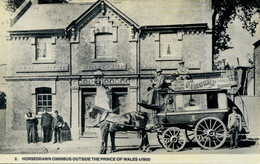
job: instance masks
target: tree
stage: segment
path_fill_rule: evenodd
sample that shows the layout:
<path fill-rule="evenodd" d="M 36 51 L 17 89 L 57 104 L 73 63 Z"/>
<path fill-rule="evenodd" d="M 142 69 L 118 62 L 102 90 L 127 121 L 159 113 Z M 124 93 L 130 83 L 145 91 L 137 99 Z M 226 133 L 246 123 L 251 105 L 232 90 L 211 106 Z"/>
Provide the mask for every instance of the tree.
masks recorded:
<path fill-rule="evenodd" d="M 6 6 L 6 10 L 11 12 L 15 12 L 17 8 L 19 8 L 21 5 L 25 0 L 8 0 Z"/>
<path fill-rule="evenodd" d="M 230 22 L 231 24 L 237 17 L 242 23 L 242 28 L 246 30 L 253 36 L 255 32 L 256 27 L 258 23 L 254 20 L 252 19 L 255 14 L 260 14 L 260 0 L 212 0 L 212 9 L 214 10 L 213 15 L 213 63 L 219 57 L 219 52 L 222 51 L 232 48 L 228 44 L 231 39 L 229 35 L 228 35 L 226 31 Z M 215 62 L 213 65 L 214 66 Z"/>

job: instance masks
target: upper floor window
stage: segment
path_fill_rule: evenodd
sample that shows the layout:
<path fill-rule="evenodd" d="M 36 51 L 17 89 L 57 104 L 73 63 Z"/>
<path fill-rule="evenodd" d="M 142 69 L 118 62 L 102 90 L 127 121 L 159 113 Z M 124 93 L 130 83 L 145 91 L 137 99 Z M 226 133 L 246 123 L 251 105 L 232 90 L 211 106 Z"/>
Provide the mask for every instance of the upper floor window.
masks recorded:
<path fill-rule="evenodd" d="M 177 33 L 172 33 L 174 34 L 160 34 L 160 57 L 180 57 L 181 54 L 180 49 L 180 45 L 181 47 L 179 40 L 178 42 Z"/>
<path fill-rule="evenodd" d="M 52 58 L 52 42 L 51 38 L 36 38 L 36 60 L 47 60 Z"/>
<path fill-rule="evenodd" d="M 96 34 L 95 43 L 95 54 L 96 59 L 105 58 L 111 58 L 112 56 L 111 50 L 113 41 L 113 38 L 112 33 L 98 33 L 100 34 Z"/>
<path fill-rule="evenodd" d="M 37 114 L 43 112 L 44 108 L 48 109 L 47 110 L 47 112 L 52 112 L 52 97 L 51 88 L 43 87 L 41 88 L 37 88 L 36 91 L 36 110 L 37 108 L 36 112 Z"/>

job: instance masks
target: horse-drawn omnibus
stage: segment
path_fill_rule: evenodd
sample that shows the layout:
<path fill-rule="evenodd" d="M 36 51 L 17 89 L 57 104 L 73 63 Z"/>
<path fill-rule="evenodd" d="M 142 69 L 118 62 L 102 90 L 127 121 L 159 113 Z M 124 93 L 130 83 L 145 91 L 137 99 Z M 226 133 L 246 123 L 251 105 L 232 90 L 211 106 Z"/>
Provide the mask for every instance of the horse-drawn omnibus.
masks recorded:
<path fill-rule="evenodd" d="M 228 99 L 230 89 L 234 82 L 228 78 L 219 77 L 217 78 L 194 79 L 186 80 L 178 80 L 172 81 L 168 87 L 158 91 L 157 96 L 159 100 L 158 105 L 159 108 L 155 108 L 153 119 L 155 125 L 157 133 L 158 141 L 163 147 L 169 151 L 178 151 L 184 148 L 187 141 L 191 142 L 196 141 L 198 145 L 205 149 L 216 149 L 222 146 L 225 142 L 228 136 L 227 123 L 229 111 Z"/>
<path fill-rule="evenodd" d="M 228 95 L 233 91 L 233 95 L 235 92 L 232 86 L 236 86 L 236 82 L 229 77 L 220 75 L 219 77 L 215 71 L 210 73 L 202 74 L 193 76 L 192 79 L 178 80 L 174 76 L 165 80 L 165 84 L 163 88 L 157 89 L 154 92 L 156 104 L 148 105 L 145 103 L 139 103 L 139 105 L 147 109 L 151 109 L 153 114 L 153 124 L 152 128 L 147 128 L 148 114 L 142 111 L 134 111 L 118 115 L 107 110 L 96 106 L 92 107 L 89 111 L 89 118 L 98 119 L 101 130 L 102 140 L 101 153 L 104 154 L 107 150 L 107 141 L 108 133 L 110 133 L 112 153 L 115 149 L 115 131 L 138 131 L 141 133 L 142 141 L 140 148 L 144 145 L 150 150 L 147 132 L 156 132 L 160 144 L 169 151 L 179 151 L 183 149 L 187 141 L 191 142 L 196 141 L 198 145 L 205 149 L 216 149 L 222 146 L 225 142 L 228 136 L 227 124 L 229 111 L 229 107 L 235 104 L 228 104 L 232 96 Z M 240 112 L 239 112 L 245 122 L 244 111 Z"/>

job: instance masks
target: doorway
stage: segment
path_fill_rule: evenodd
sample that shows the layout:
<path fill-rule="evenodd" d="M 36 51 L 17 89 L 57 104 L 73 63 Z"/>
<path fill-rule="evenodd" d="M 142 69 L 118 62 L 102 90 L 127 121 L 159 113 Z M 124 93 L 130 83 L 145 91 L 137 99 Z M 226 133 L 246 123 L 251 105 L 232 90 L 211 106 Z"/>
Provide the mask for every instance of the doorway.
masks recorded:
<path fill-rule="evenodd" d="M 85 88 L 83 89 L 82 90 L 82 103 L 81 120 L 81 136 L 86 137 L 95 137 L 96 135 L 96 131 L 95 133 L 93 127 L 95 124 L 95 120 L 89 118 L 89 115 L 88 117 L 87 113 L 91 106 L 95 105 L 96 92 L 96 88 Z"/>

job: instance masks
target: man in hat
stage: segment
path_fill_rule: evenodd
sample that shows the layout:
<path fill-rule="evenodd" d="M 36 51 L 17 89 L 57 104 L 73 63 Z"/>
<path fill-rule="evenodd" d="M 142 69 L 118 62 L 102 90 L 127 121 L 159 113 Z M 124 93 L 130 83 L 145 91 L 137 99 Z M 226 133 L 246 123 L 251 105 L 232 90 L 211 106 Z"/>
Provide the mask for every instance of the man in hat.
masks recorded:
<path fill-rule="evenodd" d="M 241 119 L 240 113 L 239 115 L 237 112 L 237 107 L 232 107 L 232 113 L 229 115 L 228 120 L 228 128 L 230 132 L 230 149 L 235 148 L 233 147 L 238 148 L 238 132 L 242 130 Z"/>
<path fill-rule="evenodd" d="M 184 64 L 186 63 L 182 60 L 179 62 L 179 66 L 177 70 L 177 73 L 175 73 L 179 76 L 175 79 L 180 80 L 185 80 L 190 78 L 190 76 L 186 74 L 190 73 L 189 72 L 189 70 L 187 66 L 186 68 Z"/>
<path fill-rule="evenodd" d="M 156 69 L 156 75 L 154 79 L 152 81 L 152 87 L 148 87 L 147 92 L 148 90 L 147 96 L 146 94 L 145 100 L 141 101 L 143 102 L 138 104 L 142 105 L 144 102 L 149 107 L 154 106 L 158 106 L 157 102 L 158 96 L 157 91 L 161 88 L 162 88 L 165 83 L 163 82 L 165 82 L 165 78 L 162 74 L 162 70 L 160 69 Z"/>
<path fill-rule="evenodd" d="M 57 137 L 58 139 L 58 140 L 61 144 L 61 128 L 63 127 L 64 123 L 63 118 L 58 114 L 58 110 L 55 110 L 55 116 L 53 117 L 52 126 L 52 127 L 54 131 L 54 142 L 53 142 L 54 144 L 57 143 Z"/>
<path fill-rule="evenodd" d="M 43 131 L 43 143 L 48 142 L 52 141 L 51 140 L 51 136 L 52 122 L 53 118 L 52 115 L 47 112 L 47 108 L 44 108 L 44 113 L 42 115 L 41 120 L 41 124 Z"/>

